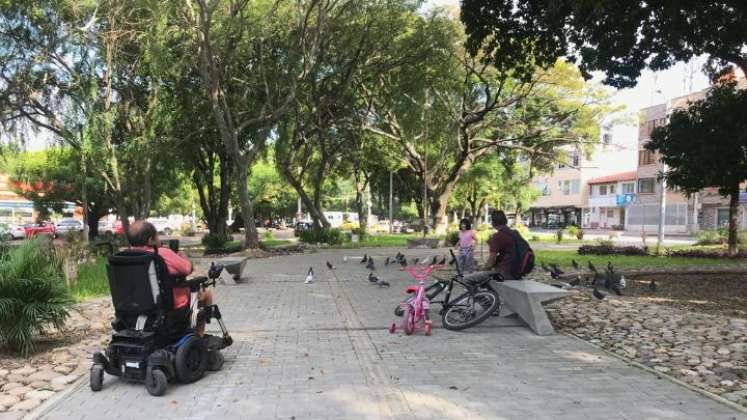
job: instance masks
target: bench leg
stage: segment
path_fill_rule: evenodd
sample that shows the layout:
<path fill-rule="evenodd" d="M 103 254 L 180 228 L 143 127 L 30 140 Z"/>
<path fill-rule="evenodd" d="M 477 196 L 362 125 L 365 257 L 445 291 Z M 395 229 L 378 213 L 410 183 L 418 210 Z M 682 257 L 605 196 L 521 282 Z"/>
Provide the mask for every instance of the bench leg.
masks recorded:
<path fill-rule="evenodd" d="M 506 316 L 515 312 L 539 336 L 553 335 L 555 331 L 539 299 L 531 299 L 526 293 L 516 293 L 505 289 L 500 292 L 505 296 L 504 301 L 510 301 L 514 303 L 511 306 L 504 304 L 500 314 L 502 316 Z"/>

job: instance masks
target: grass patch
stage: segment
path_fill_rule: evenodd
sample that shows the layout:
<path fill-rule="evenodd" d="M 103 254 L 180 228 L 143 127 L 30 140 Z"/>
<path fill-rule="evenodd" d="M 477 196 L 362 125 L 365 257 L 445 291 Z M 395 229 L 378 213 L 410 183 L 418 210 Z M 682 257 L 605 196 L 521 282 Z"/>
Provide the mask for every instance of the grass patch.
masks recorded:
<path fill-rule="evenodd" d="M 421 239 L 424 237 L 419 233 L 387 234 L 367 235 L 364 240 L 356 243 L 348 241 L 340 245 L 333 246 L 332 248 L 347 249 L 351 249 L 373 247 L 398 247 L 407 248 L 407 241 L 411 239 Z M 426 238 L 433 239 L 444 239 L 444 235 L 436 236 L 429 236 Z"/>
<path fill-rule="evenodd" d="M 269 248 L 288 245 L 294 242 L 288 240 L 270 239 L 266 239 L 261 241 L 261 242 L 264 246 Z"/>
<path fill-rule="evenodd" d="M 566 267 L 571 267 L 571 260 L 575 259 L 585 270 L 587 261 L 591 261 L 599 270 L 603 269 L 609 260 L 616 267 L 621 269 L 646 268 L 689 267 L 706 266 L 715 266 L 732 267 L 747 266 L 744 261 L 730 259 L 708 258 L 698 258 L 655 256 L 654 255 L 646 256 L 602 255 L 604 256 L 588 255 L 578 255 L 575 250 L 535 250 L 537 261 L 537 266 L 541 262 L 558 264 L 561 268 Z"/>
<path fill-rule="evenodd" d="M 238 252 L 242 250 L 242 241 L 230 241 L 225 243 L 219 247 L 206 247 L 203 255 L 211 255 L 228 254 Z"/>
<path fill-rule="evenodd" d="M 70 291 L 73 298 L 77 301 L 82 301 L 96 297 L 109 294 L 109 288 L 106 265 L 108 260 L 104 257 L 99 257 L 94 260 L 84 263 L 79 266 L 78 277 L 77 281 L 73 284 Z"/>

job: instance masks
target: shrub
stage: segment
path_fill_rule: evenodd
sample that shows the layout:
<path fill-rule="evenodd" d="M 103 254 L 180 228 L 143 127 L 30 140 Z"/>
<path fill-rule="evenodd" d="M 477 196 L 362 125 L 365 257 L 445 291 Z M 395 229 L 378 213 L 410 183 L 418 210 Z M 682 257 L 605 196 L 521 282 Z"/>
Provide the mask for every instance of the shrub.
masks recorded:
<path fill-rule="evenodd" d="M 189 237 L 193 237 L 196 235 L 196 231 L 190 226 L 192 225 L 186 225 L 181 231 L 183 236 Z"/>
<path fill-rule="evenodd" d="M 681 249 L 677 250 L 667 249 L 664 254 L 669 257 L 703 258 L 739 259 L 747 258 L 747 251 L 741 250 L 735 255 L 730 255 L 724 251 L 714 250 L 692 249 Z"/>
<path fill-rule="evenodd" d="M 577 253 L 580 255 L 630 255 L 628 256 L 638 255 L 643 256 L 648 255 L 648 250 L 646 247 L 628 246 L 614 246 L 611 241 L 601 241 L 597 244 L 591 245 L 583 245 L 578 248 Z"/>
<path fill-rule="evenodd" d="M 532 235 L 531 237 L 531 241 L 534 242 L 539 242 L 541 240 L 539 236 L 537 235 Z"/>
<path fill-rule="evenodd" d="M 201 240 L 201 243 L 208 249 L 219 249 L 232 240 L 232 237 L 226 233 L 222 234 L 216 233 L 209 233 L 205 234 Z"/>
<path fill-rule="evenodd" d="M 457 230 L 455 231 L 450 231 L 446 233 L 445 240 L 446 243 L 451 246 L 455 246 L 459 241 L 459 231 Z"/>
<path fill-rule="evenodd" d="M 104 257 L 98 257 L 96 259 L 82 263 L 78 268 L 77 280 L 72 285 L 70 290 L 75 300 L 80 301 L 93 297 L 109 294 L 109 286 L 107 274 L 107 259 Z"/>
<path fill-rule="evenodd" d="M 240 242 L 233 241 L 225 243 L 219 247 L 211 248 L 207 246 L 204 252 L 204 255 L 211 255 L 228 254 L 238 252 L 242 250 L 242 245 Z"/>
<path fill-rule="evenodd" d="M 343 243 L 344 237 L 340 229 L 333 228 L 327 229 L 312 228 L 302 231 L 299 238 L 301 242 L 311 244 L 323 243 L 330 245 L 339 245 Z"/>
<path fill-rule="evenodd" d="M 696 238 L 696 245 L 707 245 L 724 244 L 724 239 L 719 230 L 704 230 L 697 233 Z"/>
<path fill-rule="evenodd" d="M 43 333 L 49 325 L 59 330 L 68 316 L 68 310 L 72 302 L 64 282 L 61 262 L 39 238 L 27 242 L 0 257 L 0 289 L 3 293 L 0 297 L 0 342 L 4 343 L 14 350 L 27 355 L 36 348 L 33 341 L 34 335 Z"/>
<path fill-rule="evenodd" d="M 271 230 L 267 230 L 264 234 L 264 240 L 275 240 L 273 232 Z"/>
<path fill-rule="evenodd" d="M 558 229 L 556 232 L 556 241 L 557 243 L 561 243 L 563 239 L 564 233 L 563 229 Z"/>
<path fill-rule="evenodd" d="M 567 233 L 572 237 L 576 237 L 578 233 L 579 229 L 578 226 L 574 225 L 571 225 L 566 228 Z"/>
<path fill-rule="evenodd" d="M 525 225 L 523 223 L 521 224 L 520 224 L 515 227 L 522 237 L 525 238 L 529 236 L 530 232 L 529 228 Z"/>
<path fill-rule="evenodd" d="M 583 240 L 585 233 L 583 229 L 579 228 L 576 234 L 576 238 L 579 240 Z"/>

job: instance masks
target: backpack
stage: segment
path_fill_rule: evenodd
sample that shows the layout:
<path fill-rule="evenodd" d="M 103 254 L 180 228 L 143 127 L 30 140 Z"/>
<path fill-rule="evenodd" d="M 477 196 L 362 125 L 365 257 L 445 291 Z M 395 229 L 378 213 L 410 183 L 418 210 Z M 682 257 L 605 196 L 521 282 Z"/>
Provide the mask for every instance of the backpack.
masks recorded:
<path fill-rule="evenodd" d="M 518 231 L 512 229 L 508 229 L 514 241 L 514 249 L 512 265 L 512 273 L 516 279 L 521 279 L 532 271 L 535 265 L 535 258 L 534 253 L 531 247 Z"/>

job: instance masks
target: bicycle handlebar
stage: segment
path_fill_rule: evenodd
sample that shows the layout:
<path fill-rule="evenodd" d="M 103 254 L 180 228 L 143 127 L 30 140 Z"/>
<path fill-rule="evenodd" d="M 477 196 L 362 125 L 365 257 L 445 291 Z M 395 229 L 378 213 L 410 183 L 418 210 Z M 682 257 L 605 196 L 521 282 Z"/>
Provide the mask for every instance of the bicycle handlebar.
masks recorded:
<path fill-rule="evenodd" d="M 405 271 L 409 273 L 412 277 L 419 281 L 426 279 L 435 269 L 440 269 L 446 266 L 435 263 L 434 265 L 430 265 L 425 267 L 421 270 L 417 267 L 408 266 L 400 269 L 400 271 Z"/>

